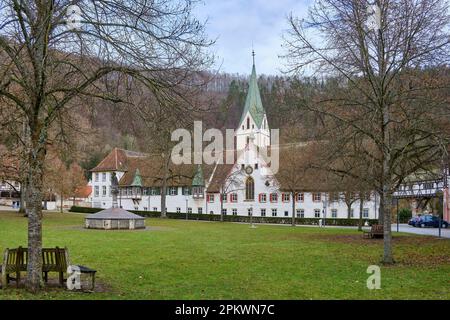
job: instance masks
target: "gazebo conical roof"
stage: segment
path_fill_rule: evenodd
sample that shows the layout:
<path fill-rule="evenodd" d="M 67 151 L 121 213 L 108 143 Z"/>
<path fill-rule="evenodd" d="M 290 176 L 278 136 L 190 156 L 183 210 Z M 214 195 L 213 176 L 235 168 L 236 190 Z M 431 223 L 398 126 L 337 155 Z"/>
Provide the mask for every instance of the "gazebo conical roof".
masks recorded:
<path fill-rule="evenodd" d="M 94 214 L 92 214 L 86 217 L 88 219 L 114 220 L 131 220 L 129 219 L 137 220 L 141 220 L 146 219 L 140 216 L 127 211 L 121 208 L 108 208 L 110 209 L 106 209 Z"/>

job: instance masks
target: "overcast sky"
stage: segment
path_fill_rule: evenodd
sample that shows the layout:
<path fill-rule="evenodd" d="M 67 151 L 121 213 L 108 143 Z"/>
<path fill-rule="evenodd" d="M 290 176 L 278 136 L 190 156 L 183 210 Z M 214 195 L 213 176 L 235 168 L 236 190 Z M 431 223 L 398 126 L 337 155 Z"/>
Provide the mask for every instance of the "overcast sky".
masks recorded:
<path fill-rule="evenodd" d="M 252 58 L 251 54 L 253 41 L 256 57 L 256 63 L 258 74 L 279 74 L 283 66 L 283 61 L 277 57 L 283 53 L 282 44 L 282 33 L 288 28 L 287 17 L 291 11 L 297 16 L 302 17 L 306 15 L 307 9 L 312 0 L 203 0 L 203 3 L 199 3 L 195 10 L 195 15 L 202 21 L 208 19 L 207 26 L 207 32 L 210 38 L 218 39 L 212 51 L 217 57 L 217 68 L 224 72 L 247 74 L 251 73 Z"/>

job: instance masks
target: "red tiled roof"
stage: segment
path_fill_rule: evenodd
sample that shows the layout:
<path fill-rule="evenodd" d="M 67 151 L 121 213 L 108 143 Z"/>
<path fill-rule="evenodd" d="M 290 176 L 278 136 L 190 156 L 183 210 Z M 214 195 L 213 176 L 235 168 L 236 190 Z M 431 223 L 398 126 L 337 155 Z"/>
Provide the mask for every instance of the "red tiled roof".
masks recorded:
<path fill-rule="evenodd" d="M 157 187 L 161 186 L 163 176 L 164 160 L 161 155 L 148 155 L 145 157 L 128 158 L 127 163 L 127 170 L 119 182 L 119 186 L 130 186 L 134 179 L 136 169 L 139 169 L 142 180 L 143 187 Z M 171 161 L 169 167 L 169 173 L 168 186 L 190 186 L 195 175 L 197 165 L 193 164 L 174 165 Z M 202 165 L 205 178 L 207 181 L 211 174 L 214 166 L 210 165 Z"/>
<path fill-rule="evenodd" d="M 214 172 L 214 174 L 209 185 L 207 189 L 207 192 L 212 193 L 220 193 L 224 183 L 229 176 L 232 172 L 234 165 L 227 164 L 223 164 L 217 166 Z"/>
<path fill-rule="evenodd" d="M 91 195 L 92 191 L 92 186 L 81 186 L 83 187 L 78 187 L 75 191 L 75 197 L 78 198 L 87 198 Z"/>
<path fill-rule="evenodd" d="M 117 148 L 114 148 L 96 167 L 91 170 L 93 172 L 117 171 L 128 171 L 128 160 L 131 158 L 141 158 L 146 156 L 141 153 L 125 150 Z"/>

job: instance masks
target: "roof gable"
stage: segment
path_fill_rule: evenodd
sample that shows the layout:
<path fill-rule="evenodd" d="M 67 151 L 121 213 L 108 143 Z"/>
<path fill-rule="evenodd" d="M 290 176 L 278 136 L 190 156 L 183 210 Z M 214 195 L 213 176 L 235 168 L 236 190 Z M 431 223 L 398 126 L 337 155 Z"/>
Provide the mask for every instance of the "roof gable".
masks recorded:
<path fill-rule="evenodd" d="M 203 186 L 205 185 L 204 180 L 203 171 L 200 165 L 198 165 L 197 168 L 195 175 L 192 181 L 192 186 Z"/>
<path fill-rule="evenodd" d="M 131 186 L 137 186 L 141 187 L 142 185 L 142 180 L 139 169 L 138 167 L 135 171 L 134 177 L 132 182 Z"/>

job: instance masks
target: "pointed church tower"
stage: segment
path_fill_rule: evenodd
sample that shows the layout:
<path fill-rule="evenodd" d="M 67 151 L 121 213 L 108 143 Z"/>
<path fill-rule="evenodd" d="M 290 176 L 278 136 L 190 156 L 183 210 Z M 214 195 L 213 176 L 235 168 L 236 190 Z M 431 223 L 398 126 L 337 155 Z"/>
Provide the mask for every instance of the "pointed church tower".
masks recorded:
<path fill-rule="evenodd" d="M 268 147 L 270 144 L 270 130 L 268 125 L 266 113 L 263 106 L 257 81 L 256 69 L 255 65 L 254 52 L 253 53 L 253 66 L 251 76 L 250 78 L 248 91 L 244 108 L 239 125 L 236 132 L 236 138 L 237 150 L 243 150 L 251 142 L 259 147 Z"/>

